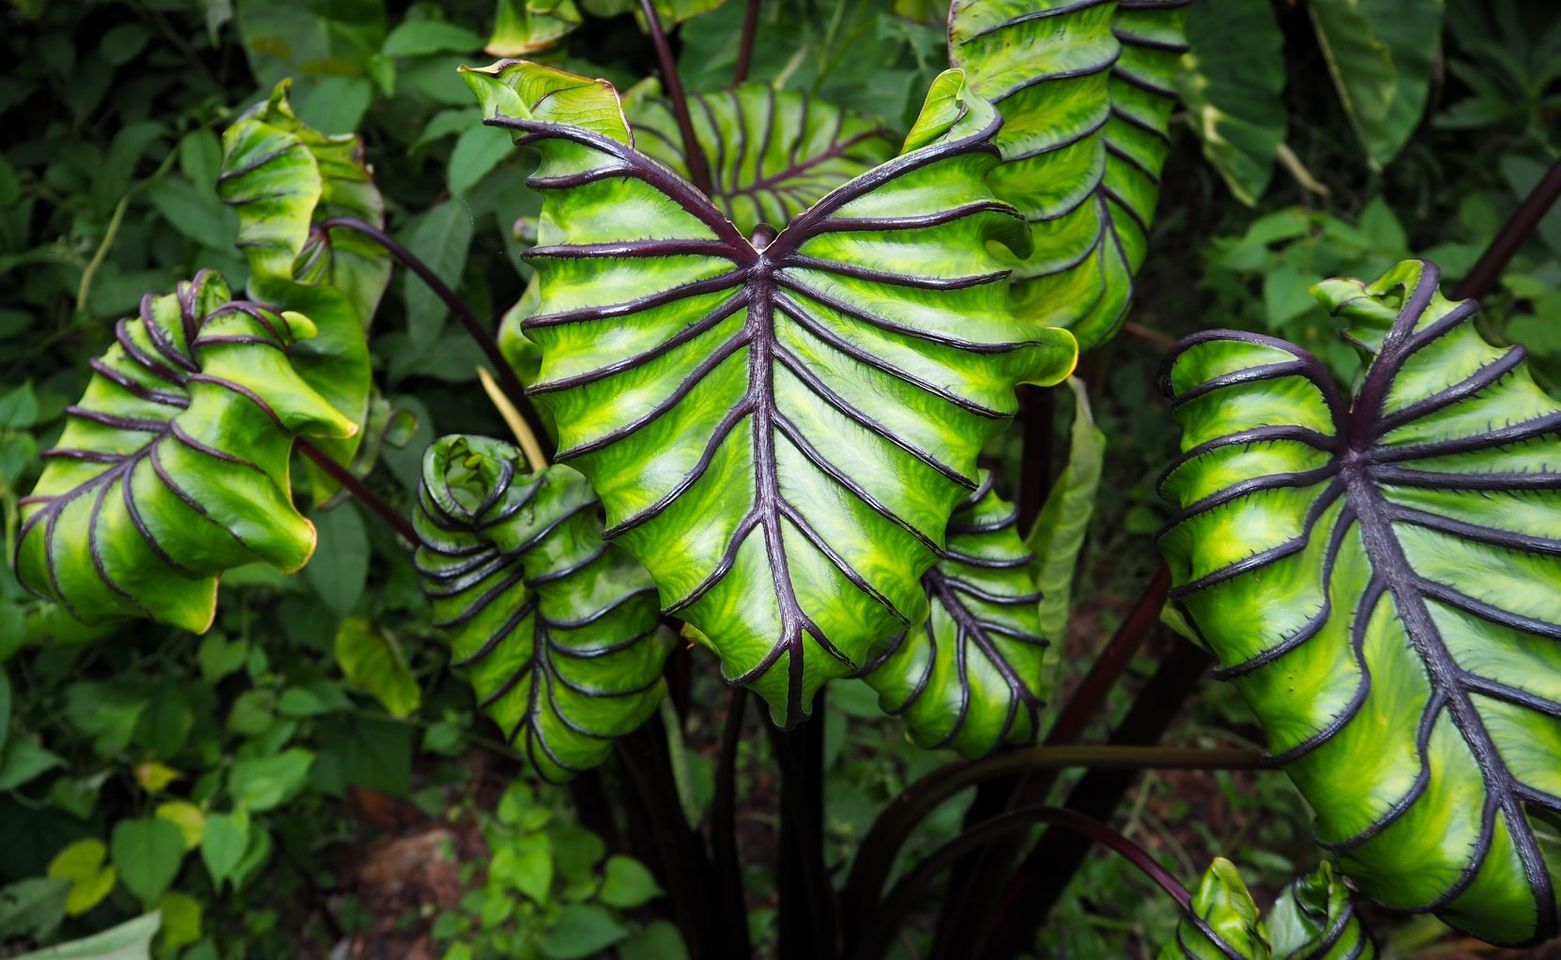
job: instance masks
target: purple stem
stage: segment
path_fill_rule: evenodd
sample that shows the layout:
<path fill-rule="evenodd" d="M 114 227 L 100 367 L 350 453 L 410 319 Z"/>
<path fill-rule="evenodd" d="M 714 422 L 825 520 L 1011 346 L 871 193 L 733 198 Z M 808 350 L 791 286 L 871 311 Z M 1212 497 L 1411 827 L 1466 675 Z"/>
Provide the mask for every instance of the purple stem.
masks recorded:
<path fill-rule="evenodd" d="M 669 42 L 652 0 L 640 0 L 641 9 L 645 17 L 662 73 L 662 78 L 679 128 L 691 182 L 708 197 L 712 192 L 712 179 L 706 158 L 694 132 L 686 95 Z"/>

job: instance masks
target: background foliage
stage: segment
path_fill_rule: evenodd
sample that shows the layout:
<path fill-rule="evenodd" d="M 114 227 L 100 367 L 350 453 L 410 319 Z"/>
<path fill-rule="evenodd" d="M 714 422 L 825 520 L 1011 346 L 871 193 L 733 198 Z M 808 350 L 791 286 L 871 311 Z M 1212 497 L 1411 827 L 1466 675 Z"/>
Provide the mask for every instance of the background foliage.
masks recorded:
<path fill-rule="evenodd" d="M 678 934 L 645 906 L 660 894 L 619 825 L 601 824 L 563 790 L 513 782 L 519 764 L 446 664 L 408 554 L 355 503 L 312 503 L 321 549 L 300 578 L 248 567 L 224 578 L 216 628 L 203 638 L 145 623 L 89 631 L 27 596 L 0 570 L 0 951 L 83 935 L 161 907 L 155 955 L 196 959 L 328 954 L 336 943 L 417 956 L 676 957 Z M 481 127 L 455 66 L 485 61 L 492 1 L 14 0 L 5 8 L 0 112 L 0 502 L 9 557 L 20 493 L 30 488 L 115 319 L 200 266 L 214 266 L 239 290 L 249 269 L 233 246 L 239 223 L 216 193 L 221 130 L 286 75 L 301 119 L 328 132 L 362 131 L 393 235 L 432 264 L 488 320 L 519 298 L 528 271 L 519 258 L 539 206 L 502 131 Z M 1109 631 L 1156 564 L 1150 538 L 1165 513 L 1149 482 L 1174 452 L 1152 373 L 1169 338 L 1216 324 L 1275 333 L 1315 350 L 1347 379 L 1358 361 L 1305 288 L 1336 271 L 1369 278 L 1409 254 L 1433 257 L 1454 283 L 1561 150 L 1561 20 L 1545 0 L 1371 2 L 1203 0 L 1194 9 L 1166 187 L 1129 332 L 1083 364 L 1098 424 L 1110 439 L 1100 501 L 1061 658 L 1065 683 Z M 944 59 L 942 28 L 905 0 L 766 0 L 752 77 L 905 125 Z M 412 502 L 423 447 L 441 432 L 506 435 L 474 381 L 479 354 L 425 287 L 398 275 L 379 314 L 371 349 L 379 384 L 369 481 L 396 504 Z M 1282 778 L 1188 773 L 1143 778 L 1125 827 L 1190 881 L 1217 850 L 1236 859 L 1261 903 L 1312 862 L 1304 809 Z M 831 864 L 843 863 L 878 805 L 947 756 L 912 749 L 865 686 L 834 684 L 824 713 Z M 1094 857 L 1034 949 L 1037 957 L 1144 957 L 1174 922 L 1174 905 L 1144 895 L 1119 861 Z M 1507 272 L 1479 322 L 1492 339 L 1525 341 L 1542 386 L 1561 386 L 1561 214 L 1553 212 Z M 763 944 L 772 912 L 774 764 L 761 737 L 743 745 L 740 807 L 752 927 Z M 569 42 L 571 68 L 628 86 L 653 70 L 649 46 L 631 14 L 588 16 Z M 733 0 L 683 26 L 681 64 L 693 91 L 727 83 L 743 5 Z M 1167 740 L 1192 745 L 1229 745 L 1257 732 L 1231 691 L 1210 684 Z M 697 818 L 708 803 L 719 711 L 694 710 L 675 746 L 685 807 Z M 1385 945 L 1399 956 L 1462 948 L 1428 920 L 1393 927 Z M 911 851 L 924 850 L 958 826 L 961 800 L 935 816 Z M 713 663 L 695 662 L 693 703 L 720 702 Z M 1017 449 L 994 449 L 993 466 L 1011 465 Z"/>

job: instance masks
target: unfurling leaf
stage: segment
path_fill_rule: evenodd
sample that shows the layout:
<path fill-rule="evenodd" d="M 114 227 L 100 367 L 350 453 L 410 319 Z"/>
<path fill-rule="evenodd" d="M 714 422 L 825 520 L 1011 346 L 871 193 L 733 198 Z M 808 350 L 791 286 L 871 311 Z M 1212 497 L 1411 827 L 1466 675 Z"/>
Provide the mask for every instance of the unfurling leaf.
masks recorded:
<path fill-rule="evenodd" d="M 541 777 L 561 782 L 604 761 L 615 737 L 630 733 L 653 715 L 665 691 L 660 671 L 674 639 L 660 623 L 652 581 L 630 556 L 602 540 L 597 501 L 585 479 L 570 467 L 555 465 L 539 473 L 528 472 L 518 448 L 487 438 L 452 436 L 437 441 L 425 454 L 416 525 L 421 541 L 415 560 L 438 625 L 449 631 L 453 664 L 467 671 L 483 710 L 498 723 L 507 739 L 520 745 Z"/>
<path fill-rule="evenodd" d="M 288 461 L 296 434 L 349 437 L 355 426 L 305 383 L 292 364 L 294 345 L 315 333 L 308 317 L 230 299 L 222 278 L 204 271 L 167 297 L 144 297 L 138 316 L 118 321 L 115 346 L 92 366 L 94 374 L 80 403 L 67 409 L 67 426 L 56 447 L 44 454 L 47 466 L 30 496 L 23 499 L 17 550 L 17 575 L 33 592 L 58 602 L 79 619 L 91 622 L 140 615 L 200 633 L 210 625 L 215 612 L 217 576 L 227 569 L 261 559 L 289 572 L 305 564 L 315 546 L 315 528 L 292 506 Z"/>
<path fill-rule="evenodd" d="M 607 510 L 607 533 L 649 568 L 666 609 L 692 624 L 720 655 L 728 681 L 753 685 L 783 725 L 801 720 L 821 683 L 859 669 L 873 645 L 923 618 L 927 606 L 918 578 L 939 558 L 949 515 L 977 486 L 976 454 L 1013 414 L 1016 382 L 1055 383 L 1071 369 L 1076 347 L 1069 333 L 1017 321 L 1007 307 L 1005 245 L 1027 249 L 1028 230 L 985 186 L 998 119 L 987 103 L 965 92 L 957 70 L 940 76 L 928 107 L 960 101 L 941 124 L 924 117 L 915 136 L 924 144 L 840 186 L 775 232 L 761 228 L 750 240 L 688 182 L 635 150 L 612 87 L 529 63 L 510 62 L 467 75 L 490 115 L 543 155 L 531 185 L 545 193 L 537 246 L 530 251 L 540 279 L 540 304 L 522 326 L 543 359 L 531 393 L 559 424 L 559 455 L 589 477 Z"/>
<path fill-rule="evenodd" d="M 1159 960 L 1270 960 L 1271 952 L 1260 928 L 1259 911 L 1237 869 L 1229 860 L 1216 857 L 1194 891 L 1188 913 L 1177 926 L 1174 940 L 1166 944 L 1159 954 Z"/>
<path fill-rule="evenodd" d="M 1086 349 L 1113 337 L 1123 323 L 1132 298 L 1134 274 L 1143 262 L 1159 189 L 1160 171 L 1169 147 L 1168 117 L 1175 100 L 1174 80 L 1185 45 L 1181 33 L 1186 0 L 1063 3 L 1056 0 L 955 0 L 950 12 L 949 62 L 968 71 L 971 90 L 995 104 L 1006 121 L 994 139 L 1006 162 L 991 174 L 992 187 L 1028 219 L 1035 249 L 1015 275 L 1015 305 L 1021 315 L 1037 323 L 1068 327 Z"/>
<path fill-rule="evenodd" d="M 312 129 L 297 118 L 287 100 L 288 81 L 282 81 L 267 100 L 244 112 L 224 133 L 222 170 L 217 180 L 218 194 L 239 214 L 239 244 L 251 268 L 248 293 L 257 300 L 310 316 L 319 331 L 316 337 L 296 354 L 295 365 L 306 382 L 361 428 L 366 422 L 372 379 L 366 333 L 391 274 L 388 256 L 382 246 L 352 230 L 328 230 L 322 225 L 331 217 L 352 217 L 379 228 L 384 223 L 384 205 L 364 158 L 361 140 L 352 134 L 328 135 Z M 347 462 L 363 436 L 361 430 L 345 439 L 320 445 L 338 461 Z"/>
<path fill-rule="evenodd" d="M 495 24 L 484 51 L 494 57 L 515 57 L 528 55 L 552 46 L 581 24 L 582 18 L 574 0 L 498 0 Z"/>
<path fill-rule="evenodd" d="M 895 145 L 884 129 L 872 121 L 798 91 L 778 91 L 768 84 L 747 84 L 733 90 L 691 96 L 690 114 L 713 181 L 712 200 L 741 231 L 749 234 L 759 223 L 782 226 L 830 191 L 896 155 Z M 682 141 L 670 102 L 661 97 L 656 81 L 647 81 L 625 95 L 625 109 L 639 150 L 686 177 L 688 172 Z"/>
<path fill-rule="evenodd" d="M 1037 714 L 1042 702 L 1042 671 L 1047 641 L 1040 632 L 1032 555 L 1017 536 L 1017 510 L 992 492 L 990 475 L 983 475 L 982 485 L 953 516 L 947 530 L 947 557 L 922 576 L 930 611 L 924 622 L 896 636 L 869 666 L 862 678 L 880 694 L 880 705 L 887 712 L 905 717 L 916 743 L 927 748 L 950 747 L 969 759 L 984 755 L 1001 745 L 1029 743 L 1037 733 Z"/>
<path fill-rule="evenodd" d="M 1407 260 L 1370 285 L 1340 279 L 1320 285 L 1318 295 L 1351 321 L 1349 336 L 1371 356 L 1359 388 L 1348 408 L 1321 361 L 1291 344 L 1254 334 L 1217 330 L 1185 339 L 1173 353 L 1164 382 L 1184 430 L 1183 455 L 1166 474 L 1163 491 L 1182 508 L 1163 533 L 1162 545 L 1175 579 L 1172 597 L 1265 725 L 1273 752 L 1314 809 L 1319 838 L 1362 892 L 1395 910 L 1432 911 L 1453 926 L 1495 943 L 1537 943 L 1558 931 L 1556 817 L 1561 814 L 1561 455 L 1561 408 L 1532 382 L 1521 347 L 1494 348 L 1474 329 L 1474 302 L 1451 303 L 1439 294 L 1434 266 Z"/>
<path fill-rule="evenodd" d="M 1222 858 L 1216 858 L 1202 879 L 1192 899 L 1191 914 L 1179 923 L 1174 941 L 1168 942 L 1159 954 L 1160 960 L 1376 960 L 1377 948 L 1355 914 L 1348 890 L 1327 862 L 1286 886 L 1266 915 L 1258 921 L 1258 909 L 1234 865 Z"/>
<path fill-rule="evenodd" d="M 1356 915 L 1348 888 L 1336 875 L 1330 863 L 1323 861 L 1314 872 L 1297 878 L 1284 888 L 1263 919 L 1263 926 L 1274 960 L 1376 960 L 1377 947 Z"/>

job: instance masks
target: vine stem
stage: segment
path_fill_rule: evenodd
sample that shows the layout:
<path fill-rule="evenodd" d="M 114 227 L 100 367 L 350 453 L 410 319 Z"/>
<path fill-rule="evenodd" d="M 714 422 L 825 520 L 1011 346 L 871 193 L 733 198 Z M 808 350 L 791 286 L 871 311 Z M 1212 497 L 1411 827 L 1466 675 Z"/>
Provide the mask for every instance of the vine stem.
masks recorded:
<path fill-rule="evenodd" d="M 353 496 L 369 508 L 404 538 L 415 546 L 422 543 L 410 520 L 394 509 L 351 472 L 304 438 L 298 437 L 297 449 L 334 479 Z"/>
<path fill-rule="evenodd" d="M 1561 161 L 1557 161 L 1520 204 L 1489 245 L 1471 270 L 1458 286 L 1454 295 L 1456 299 L 1482 298 L 1493 288 L 1507 264 L 1537 227 L 1545 215 L 1561 196 Z"/>
<path fill-rule="evenodd" d="M 1020 808 L 994 817 L 966 831 L 931 854 L 897 883 L 880 906 L 871 911 L 870 923 L 864 935 L 847 955 L 850 960 L 876 960 L 884 954 L 905 917 L 922 899 L 937 876 L 971 851 L 1009 836 L 1023 834 L 1039 823 L 1072 831 L 1090 842 L 1098 843 L 1125 858 L 1169 896 L 1197 923 L 1197 918 L 1191 914 L 1191 895 L 1185 886 L 1136 843 L 1102 823 L 1076 811 L 1055 807 L 1041 806 Z"/>
<path fill-rule="evenodd" d="M 1017 772 L 1050 771 L 1079 767 L 1107 770 L 1178 769 L 1230 770 L 1260 768 L 1261 752 L 1247 749 L 1198 750 L 1120 745 L 1067 745 L 1035 747 L 1010 751 L 976 762 L 956 761 L 930 773 L 896 797 L 880 815 L 861 842 L 842 896 L 842 914 L 854 920 L 867 921 L 893 866 L 895 855 L 916 825 L 946 800 L 976 783 L 1009 776 Z"/>
<path fill-rule="evenodd" d="M 761 0 L 748 0 L 743 23 L 740 43 L 732 81 L 734 87 L 743 84 L 748 78 L 757 31 Z"/>
<path fill-rule="evenodd" d="M 640 6 L 647 23 L 666 89 L 679 128 L 691 181 L 700 191 L 708 196 L 712 193 L 713 183 L 706 158 L 695 134 L 686 96 L 669 40 L 652 0 L 640 0 Z"/>
<path fill-rule="evenodd" d="M 452 312 L 486 356 L 506 397 L 519 412 L 534 435 L 539 438 L 548 436 L 522 385 L 502 353 L 492 334 L 484 328 L 472 311 L 439 276 L 420 258 L 381 229 L 359 219 L 350 217 L 334 217 L 321 222 L 320 229 L 327 231 L 337 228 L 352 230 L 376 242 L 423 281 Z"/>

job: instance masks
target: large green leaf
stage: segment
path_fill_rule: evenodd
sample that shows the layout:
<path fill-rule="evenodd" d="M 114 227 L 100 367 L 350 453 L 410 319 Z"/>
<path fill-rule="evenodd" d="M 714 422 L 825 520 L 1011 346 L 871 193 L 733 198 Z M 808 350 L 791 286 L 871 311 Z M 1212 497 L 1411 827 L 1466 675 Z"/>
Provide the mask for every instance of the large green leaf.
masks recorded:
<path fill-rule="evenodd" d="M 1285 139 L 1288 112 L 1281 95 L 1285 84 L 1284 39 L 1269 3 L 1246 0 L 1204 0 L 1191 6 L 1186 15 L 1186 37 L 1189 47 L 1177 85 L 1203 146 L 1203 153 L 1242 204 L 1255 205 L 1270 183 L 1276 152 Z"/>
<path fill-rule="evenodd" d="M 217 189 L 222 199 L 236 210 L 239 220 L 239 242 L 251 269 L 248 293 L 259 301 L 310 316 L 319 334 L 296 353 L 295 364 L 304 380 L 361 428 L 367 420 L 372 377 L 366 332 L 391 274 L 388 255 L 382 247 L 353 230 L 325 231 L 321 225 L 330 217 L 351 217 L 382 227 L 384 218 L 383 203 L 363 157 L 362 142 L 354 135 L 325 135 L 308 127 L 295 116 L 287 101 L 288 82 L 279 82 L 268 99 L 241 114 L 223 135 L 224 158 Z M 352 437 L 320 445 L 336 459 L 346 462 L 361 442 L 361 430 Z"/>
<path fill-rule="evenodd" d="M 1377 949 L 1356 915 L 1347 888 L 1326 861 L 1315 871 L 1291 882 L 1281 892 L 1267 914 L 1259 921 L 1257 907 L 1234 865 L 1221 857 L 1214 860 L 1193 896 L 1190 914 L 1178 925 L 1175 939 L 1164 946 L 1159 960 L 1375 960 Z"/>
<path fill-rule="evenodd" d="M 1443 0 L 1310 0 L 1308 7 L 1343 105 L 1373 167 L 1380 167 L 1396 156 L 1420 121 L 1426 105 L 1431 76 L 1439 56 Z"/>
<path fill-rule="evenodd" d="M 925 621 L 897 635 L 868 666 L 862 678 L 878 693 L 883 710 L 904 717 L 917 744 L 927 748 L 949 747 L 972 759 L 1003 745 L 1027 743 L 1035 737 L 1042 698 L 1042 668 L 1048 641 L 1040 633 L 1032 555 L 1017 536 L 1017 509 L 991 491 L 991 475 L 983 473 L 981 486 L 953 516 L 947 530 L 947 557 L 921 577 L 930 609 Z"/>
<path fill-rule="evenodd" d="M 602 540 L 597 501 L 585 479 L 568 466 L 555 465 L 540 473 L 527 473 L 520 450 L 508 444 L 480 437 L 450 436 L 435 442 L 425 454 L 416 525 L 422 542 L 415 559 L 438 624 L 449 632 L 453 664 L 466 670 L 486 712 L 499 724 L 508 740 L 520 743 L 540 776 L 557 782 L 603 762 L 613 739 L 633 731 L 655 712 L 665 690 L 660 671 L 674 639 L 660 623 L 653 582 L 630 556 Z"/>
<path fill-rule="evenodd" d="M 998 106 L 1006 122 L 995 138 L 1005 161 L 990 177 L 994 189 L 1029 220 L 1035 248 L 1015 278 L 1015 304 L 1021 315 L 1036 322 L 1071 328 L 1085 349 L 1111 338 L 1123 323 L 1132 298 L 1133 276 L 1143 261 L 1159 188 L 1159 174 L 1169 147 L 1168 118 L 1175 99 L 1174 82 L 1185 45 L 1181 34 L 1186 0 L 1128 0 L 1097 2 L 1070 0 L 955 0 L 950 10 L 949 51 L 951 63 L 968 71 L 972 89 Z"/>
<path fill-rule="evenodd" d="M 713 181 L 712 200 L 745 234 L 761 223 L 784 225 L 826 193 L 894 156 L 897 150 L 881 125 L 798 91 L 777 91 L 768 84 L 753 83 L 719 93 L 691 96 L 690 115 Z M 625 96 L 625 109 L 639 150 L 686 177 L 688 172 L 679 130 L 669 101 L 661 97 L 655 81 L 648 81 Z"/>
<path fill-rule="evenodd" d="M 1504 944 L 1543 940 L 1557 933 L 1555 818 L 1561 807 L 1561 472 L 1560 408 L 1531 381 L 1522 349 L 1487 345 L 1472 323 L 1476 304 L 1442 299 L 1434 266 L 1406 260 L 1368 287 L 1352 280 L 1323 283 L 1319 294 L 1352 322 L 1350 334 L 1373 358 L 1348 409 L 1321 362 L 1289 343 L 1250 333 L 1214 331 L 1183 340 L 1171 359 L 1165 382 L 1184 430 L 1183 455 L 1166 474 L 1164 492 L 1183 508 L 1162 534 L 1174 581 L 1172 596 L 1265 725 L 1273 751 L 1315 811 L 1318 835 L 1362 892 L 1395 909 L 1428 911 L 1477 936 Z"/>
<path fill-rule="evenodd" d="M 927 605 L 918 578 L 938 560 L 949 515 L 977 486 L 976 455 L 1015 412 L 1015 383 L 1060 381 L 1074 363 L 1075 343 L 1070 333 L 1017 321 L 1007 308 L 1005 244 L 1025 250 L 1029 234 L 982 180 L 996 160 L 990 139 L 999 121 L 989 105 L 968 93 L 957 70 L 939 77 L 901 155 L 834 190 L 777 232 L 762 228 L 749 240 L 684 179 L 634 150 L 612 87 L 531 64 L 510 62 L 467 75 L 493 119 L 543 155 L 531 185 L 545 193 L 537 247 L 530 252 L 540 279 L 540 309 L 522 324 L 543 358 L 532 394 L 558 423 L 560 454 L 589 478 L 606 506 L 608 534 L 649 568 L 665 606 L 697 628 L 721 656 L 727 679 L 755 687 L 783 725 L 800 720 L 822 682 L 857 670 L 875 643 L 922 619 Z"/>
<path fill-rule="evenodd" d="M 93 375 L 80 404 L 66 408 L 67 425 L 31 495 L 23 499 L 17 554 L 17 572 L 24 585 L 90 623 L 123 616 L 144 616 L 197 632 L 207 629 L 215 613 L 217 576 L 226 569 L 262 559 L 288 572 L 304 565 L 315 547 L 315 528 L 292 506 L 288 463 L 295 434 L 348 437 L 355 426 L 304 381 L 292 364 L 295 348 L 315 331 L 307 317 L 233 300 L 220 277 L 204 271 L 167 297 L 144 297 L 138 317 L 119 320 L 114 347 L 92 365 Z"/>

